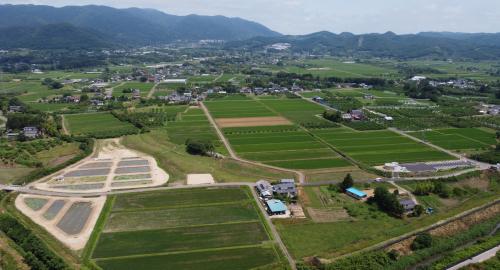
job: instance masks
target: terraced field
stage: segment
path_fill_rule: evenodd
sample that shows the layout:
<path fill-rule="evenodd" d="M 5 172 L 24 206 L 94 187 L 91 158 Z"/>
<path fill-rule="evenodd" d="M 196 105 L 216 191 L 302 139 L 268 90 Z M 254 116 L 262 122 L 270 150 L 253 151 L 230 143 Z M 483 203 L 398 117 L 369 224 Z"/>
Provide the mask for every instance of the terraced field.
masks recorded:
<path fill-rule="evenodd" d="M 444 153 L 436 150 L 390 131 L 386 130 L 380 131 L 367 131 L 359 132 L 344 128 L 314 130 L 312 133 L 353 159 L 368 165 L 381 165 L 387 162 L 398 162 L 403 163 L 427 161 L 450 160 L 454 160 L 455 158 Z"/>
<path fill-rule="evenodd" d="M 318 141 L 303 130 L 295 126 L 275 126 L 273 127 L 231 128 L 223 129 L 226 137 L 240 157 L 283 168 L 298 169 L 320 169 L 351 166 L 350 164 L 339 156 L 326 145 Z"/>
<path fill-rule="evenodd" d="M 103 230 L 100 234 L 92 255 L 97 264 L 105 270 L 130 268 L 157 269 L 252 269 L 258 267 L 265 267 L 265 269 L 277 269 L 282 264 L 287 263 L 282 258 L 278 247 L 269 242 L 270 238 L 247 188 L 228 188 L 224 189 L 192 189 L 119 195 L 111 199 L 113 204 Z"/>
<path fill-rule="evenodd" d="M 438 129 L 431 131 L 408 133 L 411 135 L 430 142 L 433 144 L 449 150 L 471 150 L 489 148 L 496 144 L 496 137 L 495 133 L 476 128 L 452 128 L 448 129 Z"/>

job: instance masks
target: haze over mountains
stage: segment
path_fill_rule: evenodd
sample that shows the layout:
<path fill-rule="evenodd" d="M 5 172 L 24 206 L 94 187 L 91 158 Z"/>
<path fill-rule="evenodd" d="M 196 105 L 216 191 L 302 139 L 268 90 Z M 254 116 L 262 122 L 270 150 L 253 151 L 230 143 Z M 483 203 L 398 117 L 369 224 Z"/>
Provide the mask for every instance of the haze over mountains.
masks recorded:
<path fill-rule="evenodd" d="M 43 49 L 88 49 L 130 46 L 158 45 L 179 41 L 194 41 L 211 39 L 227 41 L 226 48 L 233 49 L 261 49 L 274 43 L 291 43 L 291 51 L 348 56 L 400 57 L 404 58 L 437 57 L 483 59 L 500 59 L 500 34 L 476 34 L 437 32 L 428 32 L 410 35 L 397 35 L 393 33 L 356 35 L 349 33 L 336 34 L 328 32 L 321 32 L 296 36 L 282 35 L 260 24 L 238 18 L 230 18 L 222 16 L 203 16 L 195 15 L 181 16 L 171 15 L 152 9 L 141 9 L 137 8 L 119 9 L 103 6 L 70 6 L 59 8 L 35 5 L 0 5 L 0 49 L 22 48 Z"/>

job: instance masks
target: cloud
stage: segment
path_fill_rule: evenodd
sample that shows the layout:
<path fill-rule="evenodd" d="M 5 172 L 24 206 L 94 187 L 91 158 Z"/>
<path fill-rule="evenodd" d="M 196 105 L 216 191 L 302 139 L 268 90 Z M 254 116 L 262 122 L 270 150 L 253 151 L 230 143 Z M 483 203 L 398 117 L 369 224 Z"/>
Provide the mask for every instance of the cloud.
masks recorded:
<path fill-rule="evenodd" d="M 106 5 L 121 8 L 130 7 L 153 8 L 172 14 L 184 15 L 189 14 L 212 15 L 223 15 L 231 17 L 239 17 L 259 22 L 277 31 L 287 34 L 302 34 L 325 30 L 336 32 L 346 32 L 363 33 L 392 31 L 398 33 L 413 33 L 423 31 L 489 32 L 500 32 L 500 0 L 478 0 L 474 1 L 464 0 L 384 0 L 380 1 L 368 0 L 270 0 L 144 0 L 140 1 L 124 0 L 53 0 L 49 1 L 41 0 L 16 0 L 4 1 L 0 0 L 0 3 L 25 4 L 44 4 L 56 6 L 93 4 Z"/>

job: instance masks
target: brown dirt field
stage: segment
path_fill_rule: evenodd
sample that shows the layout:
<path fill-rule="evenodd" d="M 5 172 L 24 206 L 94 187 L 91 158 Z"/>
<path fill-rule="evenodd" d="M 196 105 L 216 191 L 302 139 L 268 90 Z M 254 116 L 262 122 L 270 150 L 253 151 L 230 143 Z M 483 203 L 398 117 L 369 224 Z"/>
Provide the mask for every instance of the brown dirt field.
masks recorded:
<path fill-rule="evenodd" d="M 233 127 L 242 127 L 263 126 L 268 126 L 289 125 L 293 125 L 290 121 L 283 117 L 247 117 L 245 118 L 219 118 L 215 119 L 218 126 L 222 128 Z"/>
<path fill-rule="evenodd" d="M 476 188 L 480 190 L 484 191 L 488 190 L 490 183 L 489 179 L 485 178 L 486 177 L 482 177 L 480 178 L 473 178 L 460 181 L 451 185 L 454 187 L 461 187 L 461 188 L 465 187 L 469 187 Z"/>
<path fill-rule="evenodd" d="M 316 223 L 324 223 L 335 222 L 340 221 L 351 220 L 351 218 L 345 209 L 320 209 L 308 207 L 307 211 L 312 220 Z"/>

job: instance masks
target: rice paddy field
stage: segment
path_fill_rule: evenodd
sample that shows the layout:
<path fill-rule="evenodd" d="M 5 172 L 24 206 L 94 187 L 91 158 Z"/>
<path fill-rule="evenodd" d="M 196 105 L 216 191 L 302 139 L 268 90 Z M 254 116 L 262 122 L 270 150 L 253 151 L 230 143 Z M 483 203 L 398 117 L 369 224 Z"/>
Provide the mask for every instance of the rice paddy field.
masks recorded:
<path fill-rule="evenodd" d="M 318 141 L 302 129 L 295 126 L 274 126 L 272 127 L 259 127 L 227 128 L 223 129 L 224 134 L 240 157 L 278 167 L 294 169 L 320 169 L 351 166 L 350 164 L 326 145 Z"/>
<path fill-rule="evenodd" d="M 313 103 L 303 99 L 297 98 L 299 99 L 268 100 L 264 100 L 258 101 L 261 103 L 274 112 L 275 112 L 297 124 L 304 126 L 311 127 L 316 127 L 335 126 L 335 124 L 329 121 L 324 119 L 321 115 L 326 109 L 320 105 Z"/>
<path fill-rule="evenodd" d="M 397 162 L 404 163 L 430 161 L 449 160 L 454 160 L 455 158 L 447 154 L 433 149 L 427 146 L 388 130 L 376 131 L 364 131 L 360 132 L 345 128 L 335 128 L 331 129 L 312 130 L 312 133 L 348 156 L 357 161 L 371 166 L 382 165 L 387 162 Z"/>
<path fill-rule="evenodd" d="M 138 129 L 128 122 L 123 122 L 119 120 L 109 113 L 92 113 L 90 114 L 77 114 L 65 115 L 64 119 L 66 122 L 67 127 L 71 134 L 77 135 L 80 134 L 94 135 L 97 134 L 116 134 L 123 133 L 125 134 L 134 132 Z"/>
<path fill-rule="evenodd" d="M 399 77 L 397 70 L 389 67 L 386 67 L 369 63 L 356 63 L 348 61 L 343 61 L 332 59 L 316 59 L 314 60 L 308 60 L 293 62 L 281 69 L 283 71 L 304 74 L 311 74 L 315 76 L 326 77 L 333 77 L 348 78 L 357 77 L 355 78 L 364 77 Z"/>
<path fill-rule="evenodd" d="M 204 189 L 173 190 L 121 195 L 108 199 L 109 212 L 102 214 L 100 219 L 104 222 L 103 230 L 94 232 L 98 237 L 96 242 L 88 242 L 92 251 L 91 257 L 103 270 L 128 268 L 135 269 L 250 269 L 261 267 L 267 269 L 282 269 L 286 263 L 282 258 L 280 249 L 273 244 L 249 190 L 245 188 Z"/>
<path fill-rule="evenodd" d="M 449 150 L 471 150 L 488 149 L 492 147 L 497 143 L 496 134 L 492 131 L 488 131 L 478 128 L 451 128 L 449 129 L 438 129 L 430 131 L 416 132 L 408 133 L 411 135 L 430 142 L 433 144 Z"/>

